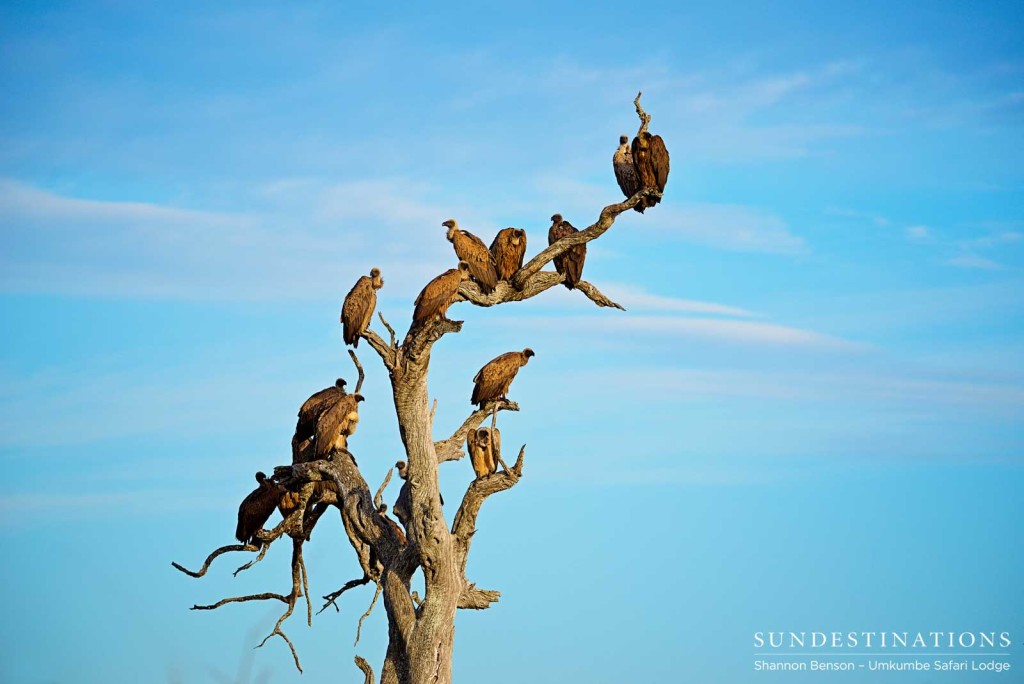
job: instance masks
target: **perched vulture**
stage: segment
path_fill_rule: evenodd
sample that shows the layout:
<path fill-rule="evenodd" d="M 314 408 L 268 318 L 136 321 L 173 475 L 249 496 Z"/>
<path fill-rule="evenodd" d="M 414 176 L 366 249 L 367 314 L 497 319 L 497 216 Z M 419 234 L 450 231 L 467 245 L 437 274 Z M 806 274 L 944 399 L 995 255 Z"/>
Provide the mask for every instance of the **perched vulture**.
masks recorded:
<path fill-rule="evenodd" d="M 369 276 L 361 276 L 345 298 L 341 312 L 340 321 L 343 326 L 343 338 L 345 343 L 357 348 L 360 335 L 365 332 L 371 320 L 376 304 L 376 290 L 380 289 L 384 283 L 378 268 L 372 268 Z"/>
<path fill-rule="evenodd" d="M 582 272 L 586 256 L 586 243 L 571 247 L 561 255 L 553 259 L 557 273 L 565 275 L 564 284 L 570 290 L 575 289 L 582 277 Z M 552 223 L 548 234 L 549 246 L 560 239 L 579 232 L 576 228 L 562 218 L 561 214 L 556 214 L 551 217 Z"/>
<path fill-rule="evenodd" d="M 258 546 L 262 543 L 255 537 L 256 533 L 261 530 L 273 513 L 285 491 L 281 486 L 269 478 L 262 472 L 256 472 L 256 479 L 259 486 L 244 498 L 239 507 L 237 528 L 235 536 L 238 541 L 244 544 L 252 543 Z"/>
<path fill-rule="evenodd" d="M 500 454 L 500 431 L 496 427 L 493 431 L 493 440 L 491 428 L 480 428 L 470 431 L 467 436 L 467 450 L 475 473 L 478 479 L 497 472 Z"/>
<path fill-rule="evenodd" d="M 518 270 L 522 267 L 527 245 L 526 234 L 524 230 L 509 227 L 499 231 L 492 242 L 490 249 L 495 265 L 498 280 L 509 281 Z"/>
<path fill-rule="evenodd" d="M 661 201 L 660 193 L 664 192 L 670 168 L 669 154 L 662 138 L 645 131 L 633 139 L 631 152 L 637 175 L 643 188 L 657 190 L 660 195 L 645 198 L 646 207 L 653 206 Z"/>
<path fill-rule="evenodd" d="M 346 383 L 345 379 L 338 378 L 334 386 L 318 391 L 307 399 L 299 409 L 296 429 L 292 441 L 293 463 L 304 462 L 312 459 L 302 455 L 311 444 L 316 432 L 317 423 L 322 414 L 337 403 L 346 393 L 344 389 Z"/>
<path fill-rule="evenodd" d="M 438 316 L 444 317 L 448 308 L 454 301 L 458 292 L 459 285 L 470 278 L 470 265 L 464 261 L 460 261 L 457 269 L 450 269 L 429 282 L 416 298 L 412 328 L 417 329 Z"/>
<path fill-rule="evenodd" d="M 535 355 L 531 348 L 527 348 L 520 352 L 516 351 L 502 354 L 486 364 L 473 378 L 475 385 L 470 402 L 482 408 L 486 402 L 497 399 L 504 399 L 510 385 L 520 368 L 528 363 L 529 358 Z"/>
<path fill-rule="evenodd" d="M 455 219 L 450 219 L 441 224 L 447 228 L 447 239 L 453 244 L 455 253 L 460 260 L 468 263 L 470 274 L 485 295 L 493 291 L 497 282 L 494 259 L 490 251 L 479 237 L 467 231 L 460 229 Z"/>
<path fill-rule="evenodd" d="M 336 447 L 347 449 L 347 438 L 355 432 L 359 418 L 358 411 L 358 403 L 365 399 L 361 394 L 347 394 L 322 413 L 316 424 L 314 460 L 328 459 Z"/>
<path fill-rule="evenodd" d="M 628 136 L 622 135 L 619 139 L 620 144 L 613 156 L 613 167 L 619 187 L 627 198 L 631 197 L 643 188 L 640 181 L 634 164 Z M 645 201 L 641 200 L 633 209 L 643 214 L 646 207 Z"/>
<path fill-rule="evenodd" d="M 405 527 L 408 528 L 408 524 L 411 519 L 411 498 L 410 485 L 408 482 L 408 467 L 405 461 L 398 461 L 395 466 L 399 476 L 403 481 L 398 498 L 397 498 L 393 508 L 394 514 Z"/>

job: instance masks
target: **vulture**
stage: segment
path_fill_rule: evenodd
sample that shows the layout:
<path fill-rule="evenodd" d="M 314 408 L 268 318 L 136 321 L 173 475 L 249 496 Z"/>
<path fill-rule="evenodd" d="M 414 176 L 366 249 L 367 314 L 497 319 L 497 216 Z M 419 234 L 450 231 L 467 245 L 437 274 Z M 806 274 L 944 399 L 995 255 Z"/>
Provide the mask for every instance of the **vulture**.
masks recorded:
<path fill-rule="evenodd" d="M 312 440 L 316 433 L 317 423 L 323 413 L 336 404 L 338 400 L 347 395 L 344 388 L 347 383 L 343 378 L 338 378 L 334 385 L 315 393 L 307 399 L 299 409 L 296 429 L 292 441 L 293 463 L 303 462 L 311 459 L 303 457 Z"/>
<path fill-rule="evenodd" d="M 617 182 L 627 199 L 643 189 L 634 164 L 628 136 L 622 135 L 619 139 L 620 144 L 613 156 L 613 166 Z M 643 213 L 646 206 L 645 201 L 641 200 L 633 209 L 638 212 Z"/>
<path fill-rule="evenodd" d="M 492 430 L 488 428 L 479 428 L 468 433 L 466 445 L 474 471 L 478 479 L 497 472 L 500 454 L 500 431 L 495 427 L 492 440 Z"/>
<path fill-rule="evenodd" d="M 490 249 L 495 265 L 498 280 L 510 281 L 514 274 L 522 267 L 526 250 L 527 242 L 525 230 L 510 227 L 499 231 L 492 242 Z"/>
<path fill-rule="evenodd" d="M 482 240 L 474 234 L 459 228 L 455 219 L 447 219 L 442 225 L 447 228 L 447 239 L 453 244 L 455 253 L 460 260 L 468 263 L 470 275 L 478 284 L 484 294 L 490 294 L 495 288 L 497 281 L 494 258 Z"/>
<path fill-rule="evenodd" d="M 359 418 L 358 411 L 358 403 L 365 399 L 361 394 L 347 394 L 339 399 L 322 413 L 316 423 L 315 438 L 314 460 L 328 459 L 336 447 L 347 449 L 347 438 L 355 432 Z"/>
<path fill-rule="evenodd" d="M 561 255 L 554 258 L 554 264 L 558 273 L 564 275 L 564 285 L 572 291 L 580 281 L 586 256 L 586 243 L 571 247 Z M 549 246 L 560 239 L 579 232 L 576 228 L 562 218 L 561 214 L 556 214 L 551 217 L 552 223 L 548 235 Z"/>
<path fill-rule="evenodd" d="M 256 533 L 263 528 L 280 502 L 285 491 L 283 487 L 269 478 L 262 471 L 255 474 L 259 486 L 245 497 L 239 506 L 238 519 L 235 536 L 238 541 L 244 544 L 251 543 L 261 547 L 262 542 L 255 538 Z"/>
<path fill-rule="evenodd" d="M 303 515 L 303 536 L 308 541 L 314 526 L 330 504 L 338 504 L 340 499 L 339 492 L 336 484 L 332 481 L 316 481 L 314 485 Z M 301 492 L 284 489 L 277 506 L 282 518 L 286 518 L 297 510 L 301 499 Z"/>
<path fill-rule="evenodd" d="M 631 152 L 637 176 L 643 188 L 657 190 L 659 195 L 645 198 L 645 207 L 649 208 L 660 202 L 668 178 L 670 167 L 669 154 L 663 140 L 660 136 L 644 131 L 633 139 Z"/>
<path fill-rule="evenodd" d="M 415 300 L 415 308 L 413 316 L 413 329 L 417 329 L 437 316 L 444 318 L 446 312 L 457 296 L 459 285 L 470 278 L 470 265 L 464 261 L 460 261 L 457 269 L 450 269 L 430 281 L 423 289 Z"/>
<path fill-rule="evenodd" d="M 345 298 L 341 312 L 340 321 L 343 326 L 343 338 L 345 343 L 358 348 L 359 338 L 366 330 L 371 320 L 376 304 L 376 290 L 380 289 L 384 283 L 378 268 L 372 268 L 368 276 L 361 276 Z"/>
<path fill-rule="evenodd" d="M 482 408 L 487 402 L 497 399 L 504 399 L 510 385 L 520 368 L 528 363 L 529 358 L 535 355 L 532 349 L 526 348 L 521 352 L 515 351 L 502 354 L 486 364 L 473 378 L 475 385 L 470 402 Z"/>

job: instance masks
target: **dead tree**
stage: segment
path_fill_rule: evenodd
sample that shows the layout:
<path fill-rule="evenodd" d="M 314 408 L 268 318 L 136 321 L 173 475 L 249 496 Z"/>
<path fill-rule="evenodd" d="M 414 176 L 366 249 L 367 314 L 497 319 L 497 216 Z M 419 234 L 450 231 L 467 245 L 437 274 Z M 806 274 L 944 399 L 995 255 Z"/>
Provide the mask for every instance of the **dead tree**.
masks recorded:
<path fill-rule="evenodd" d="M 460 459 L 467 434 L 499 411 L 519 411 L 519 405 L 507 400 L 493 401 L 473 411 L 449 437 L 436 441 L 433 428 L 434 410 L 428 398 L 427 381 L 432 347 L 446 334 L 460 332 L 464 322 L 438 317 L 411 333 L 399 344 L 393 328 L 378 314 L 389 335 L 387 340 L 368 328 L 363 335 L 389 374 L 406 463 L 399 463 L 403 483 L 393 511 L 399 522 L 392 520 L 382 499 L 391 472 L 374 495 L 350 452 L 338 446 L 328 459 L 276 467 L 273 479 L 297 496 L 300 503 L 274 529 L 257 533 L 260 544 L 233 544 L 216 549 L 196 572 L 174 563 L 175 568 L 193 577 L 204 576 L 215 557 L 237 550 L 259 554 L 236 571 L 236 575 L 261 560 L 271 544 L 285 535 L 292 539 L 291 588 L 288 594 L 266 593 L 226 598 L 214 604 L 192 606 L 196 610 L 213 610 L 230 603 L 253 601 L 278 601 L 286 605 L 283 613 L 261 645 L 277 635 L 288 645 L 297 668 L 302 671 L 297 651 L 281 627 L 304 596 L 308 624 L 313 619 L 302 549 L 320 515 L 329 507 L 338 508 L 347 538 L 355 552 L 363 574 L 327 596 L 321 611 L 332 605 L 350 588 L 375 583 L 374 605 L 381 594 L 388 621 L 389 642 L 379 681 L 383 684 L 450 684 L 455 614 L 458 609 L 486 609 L 501 597 L 498 591 L 479 588 L 464 575 L 479 511 L 487 497 L 515 486 L 523 474 L 525 444 L 512 465 L 470 483 L 450 526 L 443 513 L 437 475 L 441 464 Z M 624 201 L 605 206 L 594 224 L 543 249 L 514 274 L 510 282 L 502 281 L 486 296 L 473 281 L 462 282 L 456 300 L 486 307 L 530 299 L 563 282 L 563 275 L 541 269 L 573 246 L 595 240 L 611 228 L 618 216 L 657 191 L 646 188 Z M 623 308 L 590 283 L 582 280 L 576 288 L 599 307 Z M 415 571 L 421 570 L 426 593 L 421 599 L 410 587 Z M 355 659 L 368 684 L 375 680 L 371 666 L 357 655 Z M 640 106 L 639 94 L 634 102 L 644 132 L 651 119 Z M 361 386 L 364 373 L 354 353 L 350 352 L 359 372 Z"/>

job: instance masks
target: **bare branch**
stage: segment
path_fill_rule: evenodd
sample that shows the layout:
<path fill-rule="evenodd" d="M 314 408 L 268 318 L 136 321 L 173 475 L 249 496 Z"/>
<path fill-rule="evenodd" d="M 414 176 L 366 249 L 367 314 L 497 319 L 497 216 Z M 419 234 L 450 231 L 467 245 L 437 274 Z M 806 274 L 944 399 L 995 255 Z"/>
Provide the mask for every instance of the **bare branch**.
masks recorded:
<path fill-rule="evenodd" d="M 365 377 L 365 373 L 353 349 L 348 349 L 348 352 L 358 372 L 358 380 L 354 392 L 356 394 L 360 393 Z"/>
<path fill-rule="evenodd" d="M 396 348 L 396 335 L 395 331 L 391 325 L 387 321 L 383 316 L 382 312 L 378 311 L 378 315 L 379 319 L 389 333 L 390 337 L 390 348 Z"/>
<path fill-rule="evenodd" d="M 340 609 L 337 605 L 336 601 L 345 592 L 357 586 L 365 585 L 371 581 L 370 576 L 364 575 L 362 578 L 350 580 L 338 590 L 322 597 L 327 601 L 317 614 L 322 612 L 329 606 L 333 605 L 338 613 Z"/>
<path fill-rule="evenodd" d="M 373 331 L 368 328 L 362 335 L 369 345 L 377 352 L 385 366 L 389 371 L 394 370 L 396 363 L 396 348 L 388 344 Z"/>
<path fill-rule="evenodd" d="M 223 546 L 212 552 L 207 558 L 199 571 L 192 571 L 175 562 L 171 563 L 174 568 L 192 577 L 197 578 L 203 577 L 208 570 L 213 560 L 225 553 L 239 551 L 257 552 L 261 548 L 251 544 L 233 544 Z"/>
<path fill-rule="evenodd" d="M 374 684 L 374 674 L 372 668 L 367 661 L 356 654 L 354 661 L 356 665 L 364 674 L 364 684 Z"/>
<path fill-rule="evenodd" d="M 369 617 L 382 591 L 382 586 L 379 581 L 376 585 L 375 593 L 370 605 L 366 611 L 360 618 L 357 625 L 357 631 L 354 646 L 358 645 L 360 639 L 362 623 Z"/>
<path fill-rule="evenodd" d="M 641 125 L 638 131 L 638 137 L 648 130 L 648 126 L 651 120 L 651 116 L 646 113 L 640 103 L 640 99 L 642 95 L 642 91 L 639 91 L 634 101 L 636 112 L 641 121 Z"/>
<path fill-rule="evenodd" d="M 643 197 L 657 192 L 650 190 L 642 190 L 624 201 L 606 206 L 601 212 L 598 221 L 583 230 L 562 238 L 546 248 L 534 257 L 513 276 L 512 285 L 517 289 L 524 289 L 528 281 L 547 264 L 573 246 L 584 244 L 598 238 L 610 229 L 619 215 L 635 206 Z"/>
<path fill-rule="evenodd" d="M 279 593 L 263 593 L 244 596 L 225 598 L 213 604 L 205 605 L 194 605 L 190 610 L 213 610 L 230 603 L 266 600 L 278 600 L 287 603 L 289 598 Z"/>
<path fill-rule="evenodd" d="M 480 509 L 485 499 L 492 494 L 512 488 L 520 479 L 522 472 L 525 450 L 525 445 L 522 446 L 515 465 L 511 468 L 474 480 L 469 486 L 453 522 L 452 532 L 461 551 L 461 564 L 464 569 L 472 536 L 476 529 L 476 520 Z"/>
<path fill-rule="evenodd" d="M 435 442 L 435 449 L 439 463 L 449 461 L 461 459 L 465 454 L 461 447 L 464 443 L 470 431 L 476 428 L 495 410 L 519 411 L 520 407 L 516 402 L 505 400 L 497 400 L 488 403 L 473 412 L 453 434 L 447 439 Z"/>
<path fill-rule="evenodd" d="M 383 494 L 386 488 L 389 483 L 393 473 L 394 468 L 389 468 L 385 477 L 382 483 L 378 489 L 374 497 L 374 508 L 379 510 L 383 502 Z"/>
<path fill-rule="evenodd" d="M 581 281 L 576 284 L 576 289 L 580 291 L 592 301 L 600 307 L 606 307 L 615 308 L 622 311 L 626 311 L 624 307 L 610 299 L 605 295 L 594 285 L 586 281 Z"/>
<path fill-rule="evenodd" d="M 236 577 L 241 572 L 248 569 L 262 560 L 265 556 L 270 546 L 270 543 L 264 543 L 261 548 L 257 558 L 239 567 L 232 575 Z"/>
<path fill-rule="evenodd" d="M 500 591 L 476 589 L 475 584 L 470 583 L 464 586 L 460 595 L 457 606 L 460 609 L 468 609 L 481 610 L 489 608 L 491 603 L 498 602 L 501 595 Z"/>

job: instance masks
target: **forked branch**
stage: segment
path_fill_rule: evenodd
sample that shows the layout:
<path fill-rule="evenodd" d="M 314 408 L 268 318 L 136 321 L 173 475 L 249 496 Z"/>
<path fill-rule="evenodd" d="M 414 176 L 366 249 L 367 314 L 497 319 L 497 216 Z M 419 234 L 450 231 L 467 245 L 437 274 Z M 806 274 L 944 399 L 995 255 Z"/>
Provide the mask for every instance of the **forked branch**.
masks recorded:
<path fill-rule="evenodd" d="M 435 442 L 435 449 L 439 463 L 460 459 L 466 454 L 462 448 L 470 431 L 476 429 L 495 410 L 519 411 L 520 407 L 517 403 L 506 399 L 489 402 L 483 407 L 475 410 L 449 438 Z"/>

